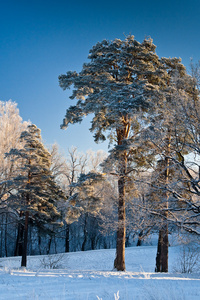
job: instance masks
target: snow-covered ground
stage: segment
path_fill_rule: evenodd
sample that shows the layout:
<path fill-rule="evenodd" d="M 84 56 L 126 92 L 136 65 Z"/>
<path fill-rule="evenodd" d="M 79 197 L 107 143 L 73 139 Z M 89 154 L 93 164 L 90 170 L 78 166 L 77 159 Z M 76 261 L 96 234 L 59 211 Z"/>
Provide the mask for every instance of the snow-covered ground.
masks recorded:
<path fill-rule="evenodd" d="M 16 257 L 0 259 L 0 299 L 7 300 L 28 299 L 67 300 L 118 299 L 134 300 L 145 299 L 155 299 L 170 300 L 177 299 L 200 300 L 200 273 L 184 274 L 179 274 L 174 272 L 174 267 L 177 263 L 180 249 L 179 247 L 170 247 L 169 252 L 169 274 L 154 273 L 156 252 L 156 246 L 144 246 L 142 247 L 132 247 L 126 249 L 126 272 L 116 272 L 112 270 L 115 253 L 115 249 L 80 252 L 54 255 L 49 257 L 43 256 L 36 256 L 28 257 L 28 265 L 26 270 L 20 269 L 20 258 Z"/>

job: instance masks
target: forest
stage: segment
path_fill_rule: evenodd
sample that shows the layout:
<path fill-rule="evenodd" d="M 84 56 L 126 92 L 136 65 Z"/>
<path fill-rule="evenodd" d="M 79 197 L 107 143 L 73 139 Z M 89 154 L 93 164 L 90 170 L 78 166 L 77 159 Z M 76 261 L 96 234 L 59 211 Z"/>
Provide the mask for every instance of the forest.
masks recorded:
<path fill-rule="evenodd" d="M 125 256 L 125 248 L 134 245 L 140 246 L 151 234 L 156 234 L 158 238 L 155 272 L 168 272 L 168 263 L 169 235 L 176 233 L 184 235 L 185 239 L 198 241 L 200 233 L 200 107 L 200 63 L 191 62 L 190 72 L 187 71 L 180 58 L 170 58 L 158 57 L 152 39 L 146 38 L 141 44 L 131 35 L 122 40 L 116 39 L 112 41 L 104 40 L 93 46 L 89 53 L 89 62 L 84 63 L 81 72 L 69 71 L 59 76 L 59 85 L 64 90 L 72 88 L 70 99 L 74 103 L 67 108 L 61 128 L 69 130 L 73 123 L 81 123 L 85 116 L 92 115 L 91 130 L 95 142 L 110 141 L 108 154 L 102 150 L 95 152 L 89 150 L 85 153 L 80 153 L 72 144 L 64 154 L 57 144 L 48 146 L 43 143 L 40 128 L 28 121 L 22 121 L 16 102 L 9 101 L 0 103 L 0 257 L 21 256 L 21 266 L 27 267 L 27 255 L 39 255 L 90 250 L 117 248 L 113 266 L 116 271 L 126 271 Z"/>

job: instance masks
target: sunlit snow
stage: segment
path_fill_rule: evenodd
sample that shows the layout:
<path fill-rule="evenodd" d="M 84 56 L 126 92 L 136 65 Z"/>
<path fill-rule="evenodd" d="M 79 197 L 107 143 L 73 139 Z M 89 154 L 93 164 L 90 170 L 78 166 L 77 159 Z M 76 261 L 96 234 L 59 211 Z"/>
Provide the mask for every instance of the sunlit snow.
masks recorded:
<path fill-rule="evenodd" d="M 170 247 L 169 252 L 169 273 L 165 274 L 158 273 L 154 273 L 156 252 L 156 246 L 144 246 L 142 247 L 132 247 L 126 249 L 126 272 L 117 272 L 112 270 L 115 253 L 115 249 L 79 252 L 49 256 L 36 256 L 28 257 L 28 265 L 26 270 L 20 268 L 20 258 L 16 257 L 0 259 L 0 299 L 12 300 L 15 299 L 40 299 L 69 300 L 118 299 L 122 300 L 143 299 L 171 299 L 180 299 L 195 300 L 200 299 L 200 273 L 184 274 L 174 272 L 180 253 L 180 247 Z"/>

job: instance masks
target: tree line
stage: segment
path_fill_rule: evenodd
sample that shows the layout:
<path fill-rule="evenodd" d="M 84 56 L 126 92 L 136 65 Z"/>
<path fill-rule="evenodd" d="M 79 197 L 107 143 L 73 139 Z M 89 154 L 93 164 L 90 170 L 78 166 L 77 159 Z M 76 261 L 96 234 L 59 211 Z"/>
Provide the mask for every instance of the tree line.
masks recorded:
<path fill-rule="evenodd" d="M 125 271 L 125 246 L 129 245 L 134 235 L 138 236 L 138 244 L 152 232 L 158 232 L 158 244 L 155 271 L 160 272 L 168 272 L 168 234 L 178 228 L 194 235 L 199 235 L 200 190 L 199 137 L 199 64 L 192 64 L 190 76 L 179 58 L 159 58 L 153 41 L 149 38 L 140 43 L 131 35 L 124 40 L 104 41 L 98 43 L 91 49 L 88 57 L 89 62 L 85 63 L 79 73 L 70 71 L 59 77 L 59 84 L 63 90 L 73 87 L 71 98 L 78 101 L 67 109 L 61 128 L 66 129 L 69 124 L 80 123 L 85 115 L 93 114 L 90 131 L 94 133 L 95 143 L 109 139 L 110 149 L 108 156 L 104 152 L 79 154 L 74 147 L 69 150 L 67 159 L 60 154 L 57 145 L 48 150 L 42 142 L 40 131 L 35 125 L 21 121 L 15 102 L 1 102 L 1 113 L 0 118 L 2 143 L 1 148 L 1 181 L 0 185 L 1 199 L 1 253 L 8 251 L 8 239 L 12 240 L 11 255 L 22 255 L 22 266 L 26 266 L 27 249 L 31 253 L 30 246 L 34 247 L 32 241 L 34 236 L 38 241 L 37 245 L 41 255 L 41 245 L 46 244 L 46 252 L 56 251 L 62 243 L 65 252 L 80 250 L 114 247 L 116 240 L 116 256 L 114 262 L 114 269 Z"/>

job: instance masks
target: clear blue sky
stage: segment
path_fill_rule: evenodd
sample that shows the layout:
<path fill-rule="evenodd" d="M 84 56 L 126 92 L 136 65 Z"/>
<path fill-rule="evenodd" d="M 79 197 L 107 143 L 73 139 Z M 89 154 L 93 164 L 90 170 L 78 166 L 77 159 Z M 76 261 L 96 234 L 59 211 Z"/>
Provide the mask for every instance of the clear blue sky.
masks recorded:
<path fill-rule="evenodd" d="M 196 61 L 200 59 L 200 0 L 151 1 L 147 0 L 101 1 L 37 0 L 9 0 L 0 2 L 0 100 L 5 101 L 11 99 L 19 104 L 20 114 L 24 120 L 30 120 L 42 130 L 42 135 L 46 143 L 51 144 L 56 141 L 64 150 L 74 145 L 80 150 L 85 151 L 89 148 L 96 150 L 101 148 L 106 149 L 107 145 L 101 144 L 96 145 L 93 141 L 92 135 L 88 129 L 88 121 L 84 121 L 81 125 L 71 125 L 66 131 L 59 129 L 65 114 L 66 108 L 74 102 L 68 99 L 70 92 L 61 90 L 58 84 L 58 75 L 62 74 L 69 70 L 80 71 L 83 64 L 87 59 L 90 48 L 99 41 L 106 39 L 112 40 L 116 38 L 124 39 L 124 35 L 133 34 L 140 43 L 147 36 L 151 36 L 157 46 L 157 55 L 168 57 L 181 57 L 184 63 L 188 68 L 191 56 Z"/>

